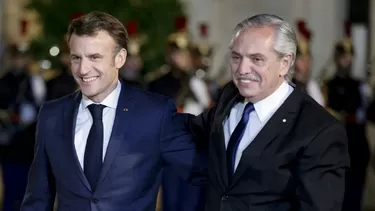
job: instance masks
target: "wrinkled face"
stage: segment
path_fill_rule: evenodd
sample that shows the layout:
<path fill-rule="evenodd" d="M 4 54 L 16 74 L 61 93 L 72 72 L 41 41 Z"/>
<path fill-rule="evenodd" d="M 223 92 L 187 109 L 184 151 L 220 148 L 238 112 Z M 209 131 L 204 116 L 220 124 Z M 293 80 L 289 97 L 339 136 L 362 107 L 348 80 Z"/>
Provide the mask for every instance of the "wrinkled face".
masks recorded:
<path fill-rule="evenodd" d="M 274 50 L 274 36 L 275 32 L 272 27 L 263 27 L 261 28 L 252 28 L 241 30 L 236 36 L 233 41 L 230 64 L 233 81 L 237 87 L 241 95 L 251 102 L 254 103 L 265 98 L 274 92 L 281 84 L 284 80 L 292 61 L 292 54 L 287 54 L 280 58 Z"/>
<path fill-rule="evenodd" d="M 106 31 L 100 31 L 94 36 L 78 36 L 74 33 L 71 37 L 69 43 L 70 48 L 71 66 L 72 73 L 83 94 L 95 102 L 100 102 L 111 93 L 116 86 L 118 79 L 118 71 L 124 64 L 126 60 L 126 49 L 117 50 L 115 41 Z"/>

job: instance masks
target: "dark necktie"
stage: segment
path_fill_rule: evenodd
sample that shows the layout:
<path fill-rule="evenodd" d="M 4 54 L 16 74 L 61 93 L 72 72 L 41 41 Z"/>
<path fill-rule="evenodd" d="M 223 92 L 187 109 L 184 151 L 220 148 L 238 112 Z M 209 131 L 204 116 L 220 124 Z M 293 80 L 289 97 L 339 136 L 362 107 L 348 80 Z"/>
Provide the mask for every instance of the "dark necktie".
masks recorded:
<path fill-rule="evenodd" d="M 240 142 L 244 134 L 247 124 L 249 120 L 249 116 L 252 111 L 254 111 L 254 107 L 252 103 L 249 103 L 245 106 L 244 111 L 242 117 L 232 134 L 231 136 L 228 144 L 226 153 L 227 157 L 228 177 L 230 179 L 231 179 L 235 171 L 235 162 L 237 150 Z"/>
<path fill-rule="evenodd" d="M 103 143 L 103 129 L 102 114 L 105 107 L 104 105 L 96 104 L 92 104 L 88 106 L 88 107 L 93 119 L 93 123 L 89 133 L 85 150 L 84 161 L 84 171 L 87 178 L 91 186 L 92 190 L 94 190 L 96 186 L 98 180 L 102 165 Z"/>

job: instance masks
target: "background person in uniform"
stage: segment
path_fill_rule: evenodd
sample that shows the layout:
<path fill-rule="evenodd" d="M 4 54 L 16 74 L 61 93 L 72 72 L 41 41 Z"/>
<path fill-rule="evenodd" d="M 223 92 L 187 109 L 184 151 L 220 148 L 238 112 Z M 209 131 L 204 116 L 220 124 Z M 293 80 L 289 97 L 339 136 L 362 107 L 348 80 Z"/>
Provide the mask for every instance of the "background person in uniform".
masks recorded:
<path fill-rule="evenodd" d="M 362 200 L 365 183 L 366 182 L 367 168 L 370 157 L 370 153 L 366 130 L 366 104 L 364 101 L 364 95 L 361 91 L 362 82 L 353 78 L 352 75 L 352 68 L 354 52 L 354 48 L 351 41 L 349 32 L 347 32 L 347 38 L 337 43 L 334 49 L 334 56 L 336 68 L 336 73 L 332 79 L 327 82 L 327 104 L 328 108 L 338 115 L 339 118 L 345 126 L 348 138 L 350 159 L 350 168 L 347 173 L 346 178 L 346 189 L 343 210 L 348 210 L 349 211 L 362 209 Z"/>
<path fill-rule="evenodd" d="M 129 84 L 140 88 L 145 88 L 145 84 L 141 76 L 142 71 L 144 67 L 143 60 L 140 54 L 142 41 L 141 37 L 138 33 L 138 26 L 136 22 L 134 21 L 129 21 L 127 25 L 127 29 L 129 37 L 129 43 L 127 59 L 123 67 L 119 70 L 120 78 Z"/>
<path fill-rule="evenodd" d="M 4 190 L 3 211 L 9 211 L 20 210 L 20 206 L 26 189 L 28 172 L 33 158 L 33 148 L 35 141 L 36 118 L 40 103 L 44 100 L 45 86 L 44 82 L 36 71 L 31 71 L 29 57 L 29 53 L 18 46 L 12 45 L 9 50 L 11 63 L 9 68 L 5 74 L 0 80 L 0 99 L 2 118 L 3 121 L 8 122 L 2 132 L 3 136 L 0 145 L 0 157 L 2 169 L 2 176 L 4 184 Z"/>
<path fill-rule="evenodd" d="M 309 95 L 317 102 L 321 105 L 325 107 L 325 100 L 322 93 L 319 83 L 311 76 L 311 68 L 312 62 L 311 47 L 310 42 L 312 38 L 312 33 L 308 28 L 306 22 L 302 21 L 297 21 L 298 35 L 298 41 L 296 54 L 295 65 L 295 72 L 292 81 L 296 86 L 298 88 L 305 92 Z"/>
<path fill-rule="evenodd" d="M 167 96 L 175 101 L 179 112 L 184 113 L 189 113 L 200 114 L 210 105 L 210 97 L 206 85 L 204 81 L 193 76 L 195 68 L 191 52 L 192 42 L 186 30 L 186 17 L 176 17 L 176 32 L 171 34 L 168 40 L 167 63 L 158 70 L 146 76 L 148 80 L 153 79 L 148 86 L 149 91 Z M 161 206 L 163 211 L 196 211 L 203 210 L 205 195 L 204 188 L 194 186 L 181 179 L 172 168 L 166 167 L 163 171 L 161 191 Z M 203 161 L 206 159 L 206 153 L 200 151 L 199 155 Z"/>
<path fill-rule="evenodd" d="M 186 28 L 186 17 L 177 17 L 175 22 L 176 28 L 176 32 L 172 33 L 168 38 L 166 57 L 166 64 L 161 66 L 159 69 L 146 75 L 145 77 L 148 84 L 148 91 L 164 95 L 174 100 L 178 108 L 182 110 L 186 99 L 191 93 L 189 86 L 189 81 L 194 68 L 190 51 L 191 44 L 191 40 Z"/>

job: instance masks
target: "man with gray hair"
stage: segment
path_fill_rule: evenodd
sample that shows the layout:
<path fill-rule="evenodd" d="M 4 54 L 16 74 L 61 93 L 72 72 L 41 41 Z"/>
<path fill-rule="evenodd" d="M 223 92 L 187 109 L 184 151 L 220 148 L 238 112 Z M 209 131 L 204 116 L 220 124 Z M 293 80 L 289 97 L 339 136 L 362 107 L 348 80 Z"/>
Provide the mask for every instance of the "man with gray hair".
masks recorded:
<path fill-rule="evenodd" d="M 233 80 L 222 89 L 217 106 L 199 116 L 189 116 L 187 125 L 198 143 L 207 143 L 209 150 L 209 178 L 208 195 L 206 207 L 208 211 L 219 211 L 269 210 L 286 211 L 295 210 L 340 211 L 345 190 L 345 173 L 349 165 L 348 149 L 345 129 L 338 122 L 310 97 L 289 83 L 296 54 L 296 35 L 290 24 L 275 15 L 261 14 L 243 20 L 236 27 L 230 46 L 231 55 L 230 66 Z"/>

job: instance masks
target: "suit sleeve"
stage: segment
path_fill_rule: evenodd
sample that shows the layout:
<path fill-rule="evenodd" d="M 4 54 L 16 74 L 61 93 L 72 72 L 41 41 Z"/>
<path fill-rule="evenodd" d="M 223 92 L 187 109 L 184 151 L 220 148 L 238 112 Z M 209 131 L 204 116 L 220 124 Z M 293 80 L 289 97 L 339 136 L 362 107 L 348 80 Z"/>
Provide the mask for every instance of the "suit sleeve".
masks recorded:
<path fill-rule="evenodd" d="M 190 133 L 195 142 L 201 146 L 205 147 L 206 148 L 207 147 L 210 133 L 211 117 L 215 111 L 215 107 L 208 110 L 197 116 L 192 115 L 188 114 L 185 120 L 186 127 Z"/>
<path fill-rule="evenodd" d="M 186 126 L 191 134 L 195 142 L 204 147 L 207 147 L 210 135 L 210 130 L 211 126 L 214 121 L 214 117 L 217 109 L 217 105 L 207 110 L 198 116 L 190 115 L 186 118 Z M 218 105 L 223 104 L 225 104 L 224 100 L 224 96 L 228 96 L 228 89 L 230 93 L 231 87 L 232 85 L 235 86 L 230 82 L 224 86 L 220 92 L 218 98 L 217 102 Z"/>
<path fill-rule="evenodd" d="M 45 104 L 41 108 L 38 118 L 36 134 L 36 141 L 34 151 L 34 159 L 29 172 L 28 184 L 26 190 L 26 191 L 21 207 L 21 211 L 51 211 L 53 210 L 55 195 L 55 187 L 54 178 L 52 174 L 50 164 L 45 149 L 45 136 L 42 132 L 49 130 L 45 121 L 48 117 Z"/>
<path fill-rule="evenodd" d="M 214 116 L 216 111 L 217 106 L 214 106 L 197 116 L 189 114 L 187 118 L 185 123 L 195 142 L 204 147 L 207 147 L 210 134 L 210 129 L 212 124 L 214 120 Z M 225 91 L 230 84 L 229 82 L 227 85 L 223 87 L 219 94 L 218 101 L 217 99 L 218 104 L 222 103 L 222 99 Z"/>
<path fill-rule="evenodd" d="M 298 210 L 324 211 L 341 210 L 345 189 L 345 173 L 350 164 L 346 132 L 344 128 L 341 125 L 337 124 L 327 128 L 320 132 L 310 144 L 305 149 L 297 167 L 297 172 L 296 176 L 299 177 L 300 184 L 296 191 L 299 208 Z"/>
<path fill-rule="evenodd" d="M 163 163 L 163 166 L 171 167 L 181 178 L 187 180 L 193 184 L 200 186 L 205 184 L 207 179 L 207 153 L 204 149 L 199 149 L 193 141 L 191 135 L 184 125 L 188 114 L 177 113 L 175 104 L 170 99 L 163 113 L 163 118 L 161 124 L 161 130 L 160 145 Z"/>

